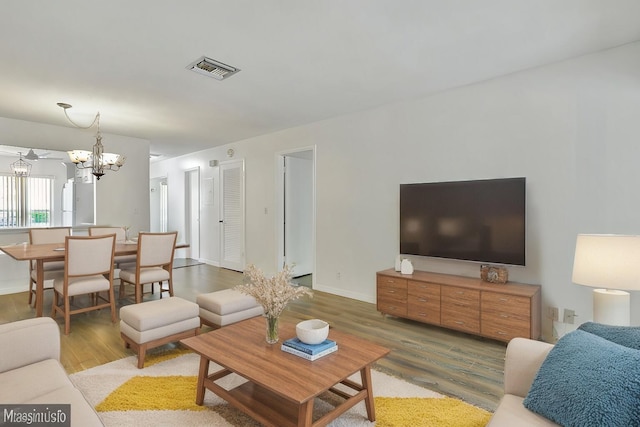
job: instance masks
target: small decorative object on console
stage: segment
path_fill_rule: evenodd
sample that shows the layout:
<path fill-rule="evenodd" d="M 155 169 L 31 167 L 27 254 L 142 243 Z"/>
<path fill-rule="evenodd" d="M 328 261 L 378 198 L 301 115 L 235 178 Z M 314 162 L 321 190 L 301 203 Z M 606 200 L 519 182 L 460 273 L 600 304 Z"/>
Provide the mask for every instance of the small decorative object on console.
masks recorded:
<path fill-rule="evenodd" d="M 487 265 L 481 265 L 481 279 L 486 282 L 503 284 L 508 281 L 508 270 L 504 267 L 499 267 Z"/>
<path fill-rule="evenodd" d="M 401 272 L 401 265 L 402 259 L 400 255 L 397 255 L 395 262 L 395 271 Z"/>
<path fill-rule="evenodd" d="M 403 259 L 401 263 L 401 274 L 403 274 L 408 275 L 413 274 L 414 269 L 412 264 L 410 260 L 408 259 Z"/>

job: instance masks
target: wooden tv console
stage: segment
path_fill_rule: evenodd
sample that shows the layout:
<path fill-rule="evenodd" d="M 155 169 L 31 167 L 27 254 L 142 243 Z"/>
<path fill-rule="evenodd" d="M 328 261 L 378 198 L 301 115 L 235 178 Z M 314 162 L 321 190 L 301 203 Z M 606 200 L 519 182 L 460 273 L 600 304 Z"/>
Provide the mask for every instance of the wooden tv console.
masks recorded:
<path fill-rule="evenodd" d="M 377 308 L 380 313 L 406 318 L 507 342 L 516 337 L 539 339 L 541 334 L 541 287 L 537 285 L 520 284 L 512 282 L 504 284 L 493 284 L 474 278 L 453 275 L 416 271 L 410 275 L 404 275 L 392 269 L 377 272 Z"/>

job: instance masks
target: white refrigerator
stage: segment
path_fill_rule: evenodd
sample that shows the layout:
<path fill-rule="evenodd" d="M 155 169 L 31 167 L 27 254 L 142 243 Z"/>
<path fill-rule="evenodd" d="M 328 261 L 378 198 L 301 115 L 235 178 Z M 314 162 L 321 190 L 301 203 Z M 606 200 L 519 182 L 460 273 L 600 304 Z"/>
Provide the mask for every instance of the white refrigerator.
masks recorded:
<path fill-rule="evenodd" d="M 95 200 L 94 183 L 89 183 L 69 182 L 63 185 L 62 202 L 62 222 L 63 226 L 91 225 L 95 224 Z"/>

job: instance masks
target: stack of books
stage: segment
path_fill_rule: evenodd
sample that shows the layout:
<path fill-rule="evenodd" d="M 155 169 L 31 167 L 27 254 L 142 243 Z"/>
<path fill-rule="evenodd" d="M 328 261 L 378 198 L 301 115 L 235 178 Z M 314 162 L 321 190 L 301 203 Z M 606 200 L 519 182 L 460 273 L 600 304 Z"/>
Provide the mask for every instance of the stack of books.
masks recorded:
<path fill-rule="evenodd" d="M 292 338 L 284 341 L 281 346 L 282 351 L 299 356 L 308 360 L 313 361 L 334 352 L 339 348 L 337 344 L 334 340 L 327 339 L 321 343 L 312 345 L 304 343 L 297 338 Z"/>

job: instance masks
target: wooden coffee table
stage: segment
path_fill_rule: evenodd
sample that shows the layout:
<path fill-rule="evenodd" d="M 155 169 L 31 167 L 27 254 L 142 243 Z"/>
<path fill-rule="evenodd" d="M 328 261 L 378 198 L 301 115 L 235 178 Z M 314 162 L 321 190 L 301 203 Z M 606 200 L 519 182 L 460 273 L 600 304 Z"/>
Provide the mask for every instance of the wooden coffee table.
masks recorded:
<path fill-rule="evenodd" d="M 368 419 L 375 422 L 375 412 L 370 369 L 372 363 L 389 353 L 388 349 L 360 338 L 331 329 L 328 337 L 338 343 L 338 351 L 313 361 L 283 352 L 280 348 L 282 340 L 295 337 L 295 325 L 280 321 L 280 342 L 271 346 L 265 342 L 265 318 L 256 317 L 207 333 L 181 340 L 183 344 L 201 356 L 196 397 L 196 403 L 202 406 L 206 389 L 210 390 L 229 403 L 265 425 L 282 427 L 289 426 L 324 426 L 361 401 L 365 401 Z M 318 419 L 313 421 L 314 398 L 329 390 L 345 400 Z M 233 372 L 249 381 L 237 387 L 227 390 L 215 382 Z M 224 367 L 219 371 L 209 374 L 210 361 Z M 361 384 L 347 378 L 360 371 Z M 337 388 L 340 383 L 347 387 Z"/>

